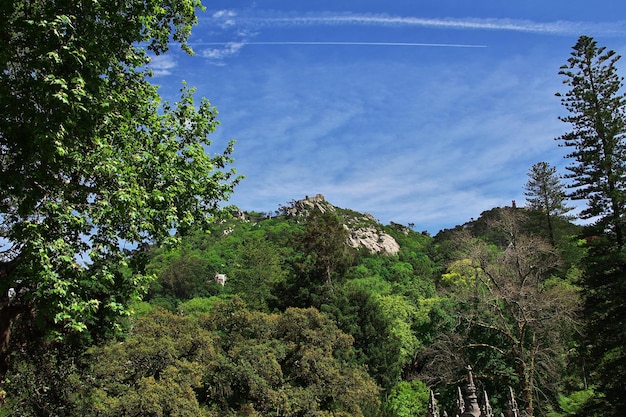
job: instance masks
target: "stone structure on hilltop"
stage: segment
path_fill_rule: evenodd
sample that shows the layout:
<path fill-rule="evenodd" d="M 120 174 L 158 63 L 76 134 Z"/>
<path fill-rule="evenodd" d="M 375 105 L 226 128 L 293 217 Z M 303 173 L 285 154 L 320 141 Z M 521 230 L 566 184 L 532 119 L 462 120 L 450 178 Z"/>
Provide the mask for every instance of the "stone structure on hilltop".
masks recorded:
<path fill-rule="evenodd" d="M 329 211 L 334 211 L 334 207 L 326 201 L 324 196 L 321 194 L 317 194 L 313 197 L 307 196 L 303 199 L 295 201 L 292 201 L 290 206 L 282 208 L 283 214 L 288 217 L 294 217 L 299 215 L 308 214 L 309 211 L 317 209 L 322 213 Z"/>
<path fill-rule="evenodd" d="M 482 394 L 482 404 L 479 404 L 476 385 L 475 385 L 471 367 L 468 367 L 468 382 L 463 395 L 460 387 L 458 387 L 457 399 L 455 405 L 455 409 L 451 417 L 495 417 L 486 390 Z M 508 399 L 505 412 L 501 413 L 499 417 L 522 417 L 517 405 L 512 388 L 508 388 Z M 431 389 L 427 417 L 448 417 L 449 415 L 445 411 L 440 415 L 434 393 Z"/>

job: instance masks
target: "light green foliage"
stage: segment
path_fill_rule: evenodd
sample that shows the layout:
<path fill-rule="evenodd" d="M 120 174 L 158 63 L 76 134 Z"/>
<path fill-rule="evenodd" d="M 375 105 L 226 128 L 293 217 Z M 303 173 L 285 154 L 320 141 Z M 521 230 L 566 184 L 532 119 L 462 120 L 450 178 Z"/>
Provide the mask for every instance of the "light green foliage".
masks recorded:
<path fill-rule="evenodd" d="M 216 110 L 205 98 L 196 104 L 191 87 L 183 86 L 177 103 L 162 103 L 156 87 L 150 83 L 149 54 L 166 53 L 170 39 L 180 43 L 190 53 L 186 42 L 201 4 L 196 0 L 168 0 L 154 3 L 136 0 L 56 2 L 39 0 L 24 2 L 8 0 L 0 9 L 2 47 L 0 51 L 0 230 L 3 276 L 0 289 L 5 295 L 9 287 L 16 288 L 17 299 L 0 307 L 0 334 L 7 338 L 14 319 L 24 311 L 36 311 L 35 323 L 51 337 L 62 338 L 76 331 L 95 338 L 113 329 L 117 318 L 127 315 L 127 303 L 142 294 L 152 277 L 141 273 L 141 252 L 146 244 L 172 244 L 179 238 L 171 231 L 185 232 L 195 225 L 206 225 L 219 211 L 219 204 L 228 197 L 237 181 L 226 167 L 231 161 L 232 142 L 222 153 L 207 152 L 209 134 L 217 127 Z M 4 371 L 6 352 L 4 343 L 0 352 L 0 373 Z M 125 248 L 137 248 L 138 255 L 131 258 Z"/>
<path fill-rule="evenodd" d="M 410 263 L 413 269 L 414 276 L 421 278 L 421 281 L 426 282 L 430 281 L 434 277 L 434 273 L 436 266 L 430 256 L 430 251 L 433 241 L 429 235 L 416 232 L 407 228 L 402 227 L 400 228 L 391 226 L 386 226 L 384 230 L 396 240 L 400 246 L 400 251 L 397 256 L 399 261 Z M 429 294 L 434 296 L 434 291 Z"/>
<path fill-rule="evenodd" d="M 480 266 L 474 263 L 472 259 L 465 258 L 453 262 L 448 268 L 448 272 L 443 274 L 441 279 L 443 284 L 457 286 L 463 286 L 470 287 L 475 285 L 481 272 Z"/>
<path fill-rule="evenodd" d="M 210 297 L 208 298 L 194 298 L 190 300 L 182 302 L 177 306 L 177 310 L 181 315 L 190 316 L 196 316 L 202 314 L 208 314 L 216 302 L 224 301 L 224 299 L 220 297 Z"/>
<path fill-rule="evenodd" d="M 581 412 L 584 412 L 583 407 L 588 401 L 594 397 L 595 393 L 593 389 L 586 389 L 588 390 L 576 391 L 567 396 L 559 394 L 558 399 L 559 411 L 549 412 L 548 417 L 574 417 L 580 415 Z"/>
<path fill-rule="evenodd" d="M 131 312 L 131 316 L 134 317 L 140 317 L 145 314 L 149 313 L 154 307 L 150 303 L 143 301 L 136 301 L 138 302 L 134 302 L 129 305 L 129 311 Z"/>
<path fill-rule="evenodd" d="M 390 335 L 396 339 L 400 347 L 399 358 L 401 362 L 406 363 L 416 354 L 421 344 L 417 336 L 413 331 L 412 325 L 418 320 L 419 314 L 419 309 L 402 295 L 388 295 L 378 295 L 376 298 L 381 307 L 381 311 L 389 322 L 390 328 Z"/>
<path fill-rule="evenodd" d="M 415 275 L 413 267 L 410 263 L 406 262 L 402 262 L 398 261 L 393 263 L 391 267 L 391 278 L 393 281 L 405 283 L 414 279 Z"/>
<path fill-rule="evenodd" d="M 365 278 L 357 278 L 346 282 L 343 287 L 349 291 L 354 292 L 358 291 L 362 291 L 367 292 L 373 294 L 390 294 L 392 290 L 391 284 L 377 276 L 372 276 Z"/>
<path fill-rule="evenodd" d="M 383 406 L 383 417 L 416 417 L 427 416 L 430 390 L 421 380 L 415 380 L 410 382 L 405 381 L 401 382 L 393 388 Z"/>

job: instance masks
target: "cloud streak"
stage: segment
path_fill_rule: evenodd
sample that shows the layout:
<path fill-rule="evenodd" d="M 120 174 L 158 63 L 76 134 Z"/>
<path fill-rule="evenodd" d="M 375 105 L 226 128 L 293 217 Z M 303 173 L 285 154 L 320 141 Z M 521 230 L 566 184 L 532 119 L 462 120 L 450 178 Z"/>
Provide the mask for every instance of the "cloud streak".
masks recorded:
<path fill-rule="evenodd" d="M 227 9 L 213 12 L 210 17 L 201 18 L 201 21 L 210 21 L 211 27 L 220 29 L 229 40 L 222 42 L 190 42 L 195 46 L 217 46 L 202 51 L 200 55 L 222 66 L 225 59 L 237 55 L 244 46 L 251 45 L 265 46 L 286 45 L 367 46 L 390 47 L 429 47 L 452 48 L 483 48 L 487 45 L 447 43 L 397 42 L 378 42 L 374 41 L 360 42 L 335 40 L 325 41 L 293 41 L 289 40 L 277 41 L 254 41 L 263 29 L 291 28 L 320 26 L 335 27 L 357 26 L 398 27 L 407 27 L 448 30 L 499 31 L 548 35 L 553 36 L 568 36 L 588 33 L 607 36 L 626 37 L 626 22 L 587 22 L 567 21 L 539 22 L 521 19 L 489 18 L 428 18 L 409 16 L 394 16 L 382 14 L 322 13 L 301 15 L 294 12 L 263 11 L 258 9 L 236 10 Z"/>
<path fill-rule="evenodd" d="M 333 14 L 325 13 L 302 16 L 294 13 L 263 12 L 252 16 L 246 12 L 240 14 L 232 10 L 215 12 L 212 19 L 221 26 L 233 26 L 234 24 L 257 28 L 270 27 L 311 26 L 338 26 L 353 25 L 391 27 L 417 27 L 464 30 L 491 30 L 522 32 L 557 35 L 569 35 L 590 32 L 607 36 L 626 36 L 626 21 L 620 22 L 583 22 L 569 21 L 539 22 L 521 19 L 485 18 L 425 18 L 408 16 L 370 15 L 346 13 L 342 14 Z"/>
<path fill-rule="evenodd" d="M 230 50 L 234 50 L 236 52 L 244 45 L 312 45 L 361 46 L 397 46 L 420 47 L 444 47 L 467 48 L 485 48 L 487 45 L 467 44 L 430 43 L 400 42 L 355 42 L 333 41 L 275 41 L 269 42 L 243 42 L 239 43 L 227 42 L 216 42 L 196 43 L 193 45 L 221 45 L 228 46 Z M 202 54 L 206 56 L 210 54 Z M 237 48 L 232 47 L 237 45 Z"/>

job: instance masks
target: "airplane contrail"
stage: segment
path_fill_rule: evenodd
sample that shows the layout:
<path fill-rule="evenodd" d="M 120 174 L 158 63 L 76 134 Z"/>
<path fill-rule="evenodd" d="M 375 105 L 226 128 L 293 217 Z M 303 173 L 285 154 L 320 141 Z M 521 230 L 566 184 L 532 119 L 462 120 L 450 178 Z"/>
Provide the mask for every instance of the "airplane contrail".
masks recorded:
<path fill-rule="evenodd" d="M 486 48 L 486 45 L 468 44 L 427 43 L 405 42 L 364 42 L 342 41 L 271 41 L 249 42 L 246 41 L 242 42 L 213 42 L 191 43 L 191 45 L 209 45 L 232 46 L 261 45 L 330 45 L 349 46 L 353 45 L 360 46 L 402 46 L 425 47 L 442 47 L 465 48 Z"/>

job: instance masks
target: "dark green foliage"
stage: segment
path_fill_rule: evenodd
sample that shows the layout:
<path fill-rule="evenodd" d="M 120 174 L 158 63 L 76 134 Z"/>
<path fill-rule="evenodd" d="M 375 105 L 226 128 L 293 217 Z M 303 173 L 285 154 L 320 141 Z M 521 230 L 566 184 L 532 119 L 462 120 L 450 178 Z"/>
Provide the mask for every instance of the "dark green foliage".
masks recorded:
<path fill-rule="evenodd" d="M 322 304 L 329 303 L 336 286 L 343 280 L 346 271 L 351 266 L 354 255 L 354 251 L 347 246 L 348 231 L 344 227 L 342 221 L 334 211 L 328 210 L 324 212 L 316 209 L 308 213 L 302 230 L 295 229 L 290 237 L 289 245 L 294 249 L 288 260 L 291 272 L 278 288 L 276 295 L 279 299 L 276 307 L 283 309 L 289 306 L 305 307 L 312 306 L 320 308 Z"/>
<path fill-rule="evenodd" d="M 592 370 L 591 379 L 597 383 L 597 395 L 590 404 L 591 409 L 608 416 L 618 416 L 626 406 L 625 392 L 626 360 L 626 253 L 603 239 L 591 241 L 590 253 L 586 260 L 587 268 L 584 275 L 583 286 L 585 296 L 586 342 L 590 344 L 589 361 L 588 367 Z"/>
<path fill-rule="evenodd" d="M 323 310 L 333 316 L 341 329 L 354 337 L 354 346 L 359 363 L 367 365 L 368 372 L 377 382 L 381 386 L 388 390 L 392 388 L 400 379 L 403 363 L 401 355 L 402 341 L 392 334 L 392 323 L 390 318 L 385 314 L 377 295 L 379 291 L 388 292 L 379 287 L 390 287 L 375 279 L 363 279 L 361 280 L 353 280 L 335 291 L 332 304 L 323 306 Z"/>
<path fill-rule="evenodd" d="M 82 377 L 86 386 L 71 399 L 79 415 L 118 416 L 147 415 L 190 416 L 236 415 L 293 416 L 318 415 L 343 415 L 362 416 L 364 410 L 378 409 L 377 387 L 362 368 L 351 364 L 352 338 L 338 330 L 330 320 L 313 309 L 290 309 L 279 315 L 271 315 L 247 310 L 241 301 L 236 299 L 231 302 L 214 304 L 210 312 L 196 317 L 182 317 L 157 309 L 140 319 L 126 341 L 92 349 L 89 356 L 90 368 Z"/>
<path fill-rule="evenodd" d="M 228 284 L 234 293 L 239 294 L 249 307 L 266 312 L 269 306 L 276 303 L 275 296 L 271 293 L 276 284 L 284 281 L 285 273 L 283 269 L 280 251 L 275 245 L 263 236 L 252 236 L 243 242 L 234 261 L 234 265 L 229 276 Z"/>
<path fill-rule="evenodd" d="M 401 227 L 390 226 L 384 229 L 403 244 L 397 256 L 373 254 L 364 249 L 356 251 L 346 246 L 347 234 L 343 221 L 353 222 L 351 215 L 363 220 L 359 213 L 336 209 L 325 212 L 312 211 L 306 216 L 294 218 L 281 217 L 245 222 L 235 219 L 213 226 L 210 234 L 196 233 L 186 239 L 181 253 L 190 253 L 207 261 L 214 270 L 217 266 L 230 277 L 220 295 L 236 294 L 245 301 L 249 308 L 261 309 L 316 306 L 333 316 L 340 329 L 355 337 L 355 361 L 368 366 L 369 372 L 381 386 L 390 389 L 399 381 L 405 369 L 411 366 L 417 351 L 422 348 L 421 335 L 428 340 L 431 336 L 430 309 L 437 304 L 435 288 L 432 279 L 434 265 L 425 252 L 431 238 Z M 174 253 L 160 254 L 149 264 L 149 269 L 163 277 L 169 269 L 168 265 L 180 258 Z M 161 286 L 153 288 L 152 302 L 163 305 L 165 288 L 161 279 Z M 185 304 L 174 304 L 173 310 L 186 309 Z M 328 281 L 328 267 L 331 271 L 331 282 Z M 329 238 L 338 232 L 339 238 Z"/>
<path fill-rule="evenodd" d="M 434 281 L 442 267 L 430 259 L 442 248 L 448 247 L 447 260 L 467 252 L 469 245 L 450 244 L 439 235 L 437 246 L 431 246 L 434 239 L 394 224 L 383 229 L 400 243 L 400 252 L 391 256 L 336 245 L 336 250 L 353 254 L 332 273 L 328 284 L 324 257 L 305 256 L 304 248 L 317 249 L 304 238 L 321 239 L 319 224 L 309 227 L 306 218 L 277 218 L 252 221 L 233 219 L 211 225 L 210 230 L 190 233 L 175 250 L 155 249 L 147 253 L 146 271 L 160 277 L 151 288 L 149 300 L 152 306 L 164 306 L 176 315 L 145 304 L 137 305 L 142 312 L 138 321 L 132 321 L 125 342 L 92 348 L 88 361 L 101 357 L 97 365 L 76 359 L 66 382 L 57 385 L 49 407 L 54 410 L 78 410 L 78 414 L 90 415 L 91 410 L 109 410 L 107 415 L 126 415 L 141 407 L 165 415 L 177 415 L 164 398 L 175 392 L 180 415 L 302 415 L 308 408 L 320 413 L 379 415 L 375 381 L 386 399 L 385 415 L 401 415 L 408 410 L 421 410 L 423 398 L 409 405 L 422 390 L 405 381 L 424 375 L 425 353 L 453 328 L 470 339 L 497 346 L 507 343 L 497 334 L 474 327 L 457 327 L 472 317 L 472 304 L 462 303 L 462 290 L 447 294 L 436 291 Z M 475 348 L 465 352 L 463 358 L 481 369 L 486 388 L 495 391 L 504 384 L 518 385 L 515 368 L 509 365 L 505 356 L 492 350 Z M 494 227 L 502 214 L 532 214 L 527 210 L 494 209 L 465 229 L 484 234 L 479 241 L 493 241 L 485 246 L 495 255 L 510 235 Z M 18 400 L 17 390 L 27 386 L 28 369 L 36 365 L 22 357 L 23 371 L 18 372 L 9 399 Z M 127 379 L 120 378 L 120 361 L 142 363 L 147 371 L 132 371 L 126 366 Z M 335 217 L 327 219 L 345 238 L 343 222 L 351 219 Z M 217 271 L 229 275 L 224 287 L 216 285 L 211 279 Z M 427 380 L 446 394 L 441 374 Z M 522 227 L 543 232 L 531 219 L 524 218 Z M 28 410 L 42 402 L 35 396 L 21 406 Z M 191 345 L 205 352 L 208 363 L 195 357 Z M 462 377 L 463 367 L 450 360 L 449 365 Z M 485 309 L 481 321 L 498 316 Z M 49 376 L 43 373 L 35 383 L 43 385 Z M 269 309 L 279 306 L 282 313 L 266 314 Z M 552 386 L 541 381 L 541 389 L 552 390 Z M 306 307 L 317 304 L 324 314 Z"/>
<path fill-rule="evenodd" d="M 574 162 L 567 168 L 571 173 L 568 177 L 572 179 L 572 199 L 587 200 L 587 208 L 581 212 L 581 218 L 593 218 L 600 217 L 597 223 L 599 232 L 609 231 L 620 248 L 624 243 L 624 230 L 626 218 L 626 97 L 621 90 L 623 83 L 617 72 L 616 64 L 620 57 L 616 53 L 597 46 L 597 42 L 587 36 L 581 36 L 572 51 L 567 64 L 562 66 L 559 74 L 565 76 L 564 83 L 571 88 L 565 95 L 557 94 L 570 114 L 560 119 L 572 125 L 572 130 L 559 138 L 564 146 L 572 148 L 569 158 L 573 158 Z"/>
<path fill-rule="evenodd" d="M 3 398 L 3 405 L 0 409 L 0 415 L 33 416 L 58 416 L 77 415 L 71 401 L 76 391 L 85 387 L 77 374 L 81 368 L 80 357 L 82 351 L 71 346 L 52 342 L 29 347 L 24 351 L 11 355 L 11 368 L 4 385 Z"/>
<path fill-rule="evenodd" d="M 588 374 L 594 393 L 582 408 L 581 415 L 621 415 L 626 406 L 624 399 L 626 372 L 626 325 L 625 321 L 626 263 L 623 252 L 626 210 L 626 97 L 622 91 L 623 81 L 617 73 L 616 65 L 621 56 L 603 47 L 598 47 L 597 42 L 588 36 L 580 36 L 566 64 L 559 73 L 565 77 L 564 83 L 571 88 L 562 98 L 562 103 L 571 114 L 561 119 L 572 125 L 572 131 L 559 138 L 567 146 L 574 150 L 567 156 L 575 161 L 568 167 L 574 188 L 571 198 L 587 200 L 587 207 L 581 214 L 583 218 L 594 218 L 596 223 L 585 228 L 584 241 L 587 251 L 582 263 L 580 280 L 585 300 L 584 316 L 586 325 L 585 336 L 580 346 L 582 360 L 587 362 L 585 368 L 594 370 Z M 578 390 L 588 390 L 587 383 Z"/>
<path fill-rule="evenodd" d="M 559 217 L 563 218 L 572 208 L 566 206 L 565 202 L 566 196 L 564 186 L 556 172 L 556 168 L 551 166 L 546 162 L 540 162 L 533 165 L 528 174 L 529 179 L 525 186 L 526 192 L 527 208 L 542 213 L 545 217 L 545 224 L 547 228 L 550 243 L 554 246 L 556 243 L 554 224 L 555 218 Z"/>
<path fill-rule="evenodd" d="M 195 254 L 182 254 L 180 258 L 171 259 L 169 264 L 159 277 L 159 282 L 161 286 L 160 294 L 167 295 L 182 300 L 211 295 L 208 290 L 208 284 L 212 278 L 207 260 Z"/>
<path fill-rule="evenodd" d="M 336 214 L 329 210 L 322 212 L 314 209 L 307 217 L 304 233 L 293 236 L 293 246 L 303 255 L 295 264 L 298 276 L 305 277 L 312 281 L 318 281 L 322 284 L 332 289 L 334 279 L 340 277 L 351 263 L 352 254 L 346 244 L 348 233 L 341 220 Z"/>

